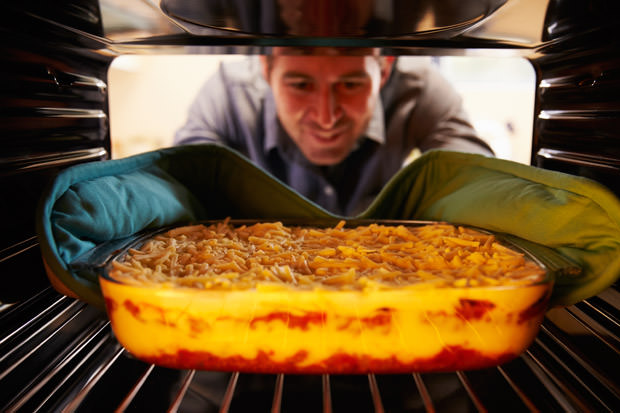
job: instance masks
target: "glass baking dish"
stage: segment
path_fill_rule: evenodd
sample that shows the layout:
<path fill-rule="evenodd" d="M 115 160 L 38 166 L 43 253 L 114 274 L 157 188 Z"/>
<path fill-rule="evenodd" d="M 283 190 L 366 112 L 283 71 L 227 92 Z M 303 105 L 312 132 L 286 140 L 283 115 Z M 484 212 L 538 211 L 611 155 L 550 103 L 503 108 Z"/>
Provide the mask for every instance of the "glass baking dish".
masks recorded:
<path fill-rule="evenodd" d="M 317 287 L 302 289 L 268 283 L 244 289 L 213 289 L 181 287 L 172 283 L 145 283 L 124 282 L 112 276 L 115 261 L 123 258 L 131 248 L 138 248 L 154 236 L 170 229 L 165 228 L 147 233 L 115 253 L 104 267 L 99 279 L 112 329 L 121 344 L 136 357 L 144 361 L 171 368 L 267 373 L 346 374 L 424 372 L 465 370 L 489 367 L 509 361 L 523 352 L 535 338 L 547 308 L 553 285 L 553 275 L 538 259 L 514 243 L 501 239 L 502 245 L 520 253 L 543 269 L 545 275 L 537 281 L 518 285 L 489 285 L 435 286 L 431 283 L 350 289 Z M 319 228 L 335 225 L 335 221 L 289 221 L 285 225 Z M 436 223 L 421 221 L 375 221 L 371 223 L 390 226 L 423 226 Z M 250 225 L 258 221 L 246 220 L 231 220 L 233 226 Z M 346 222 L 347 227 L 371 224 L 360 220 Z"/>

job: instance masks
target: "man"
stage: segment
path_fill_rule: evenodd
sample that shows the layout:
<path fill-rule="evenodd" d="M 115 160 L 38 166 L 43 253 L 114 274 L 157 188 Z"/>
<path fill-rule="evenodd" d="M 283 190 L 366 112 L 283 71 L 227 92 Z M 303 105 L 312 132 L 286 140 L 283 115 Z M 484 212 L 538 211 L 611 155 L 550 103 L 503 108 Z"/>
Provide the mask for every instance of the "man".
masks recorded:
<path fill-rule="evenodd" d="M 175 135 L 175 144 L 210 142 L 223 144 L 235 149 L 306 197 L 334 213 L 351 216 L 361 213 L 372 201 L 387 182 L 403 165 L 413 150 L 422 152 L 434 148 L 492 154 L 488 145 L 479 139 L 464 115 L 460 98 L 447 82 L 427 64 L 420 64 L 405 71 L 396 65 L 393 57 L 380 56 L 376 49 L 341 50 L 334 48 L 275 48 L 271 55 L 222 65 L 218 71 L 204 86 L 191 106 L 187 122 Z"/>

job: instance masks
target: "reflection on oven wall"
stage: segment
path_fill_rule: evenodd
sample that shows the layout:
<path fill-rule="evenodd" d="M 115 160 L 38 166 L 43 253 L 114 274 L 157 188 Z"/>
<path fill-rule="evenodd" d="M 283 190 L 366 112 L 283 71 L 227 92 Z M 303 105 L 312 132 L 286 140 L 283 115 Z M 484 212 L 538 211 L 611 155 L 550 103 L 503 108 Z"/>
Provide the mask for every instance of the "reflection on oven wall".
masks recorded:
<path fill-rule="evenodd" d="M 242 58 L 236 55 L 128 55 L 117 58 L 112 64 L 109 71 L 110 128 L 113 158 L 119 158 L 172 145 L 173 133 L 185 122 L 189 106 L 203 82 L 215 71 L 220 61 Z M 511 57 L 488 57 L 444 56 L 432 58 L 446 78 L 450 81 L 462 96 L 465 108 L 478 132 L 491 146 L 498 157 L 529 164 L 531 151 L 531 131 L 533 120 L 535 84 L 535 72 L 526 59 Z M 398 63 L 405 65 L 414 59 L 431 59 L 423 56 L 401 56 Z"/>

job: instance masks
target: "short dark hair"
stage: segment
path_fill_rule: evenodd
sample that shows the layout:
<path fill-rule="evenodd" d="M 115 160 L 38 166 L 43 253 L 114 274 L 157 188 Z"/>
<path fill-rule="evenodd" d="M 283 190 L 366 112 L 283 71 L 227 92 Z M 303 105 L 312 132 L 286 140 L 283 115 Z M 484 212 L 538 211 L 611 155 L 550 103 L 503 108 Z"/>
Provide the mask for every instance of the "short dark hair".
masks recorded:
<path fill-rule="evenodd" d="M 370 55 L 375 57 L 382 68 L 384 66 L 385 62 L 378 50 L 380 49 L 372 48 L 338 47 L 333 47 L 329 46 L 323 47 L 309 47 L 297 46 L 295 47 L 279 47 L 278 50 L 285 53 L 278 53 L 276 56 L 273 52 L 275 48 L 270 49 L 268 53 L 265 54 L 265 58 L 267 67 L 267 73 L 271 73 L 274 57 L 279 55 L 290 56 L 311 56 L 315 55 L 326 56 L 366 56 Z M 328 53 L 325 52 L 329 50 L 334 52 Z"/>

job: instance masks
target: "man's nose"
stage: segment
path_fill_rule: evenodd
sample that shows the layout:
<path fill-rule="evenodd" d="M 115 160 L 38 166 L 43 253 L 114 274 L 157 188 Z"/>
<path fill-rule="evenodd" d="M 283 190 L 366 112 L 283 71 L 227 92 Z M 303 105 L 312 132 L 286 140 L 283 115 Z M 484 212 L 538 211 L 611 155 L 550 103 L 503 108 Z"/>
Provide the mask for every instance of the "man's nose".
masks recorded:
<path fill-rule="evenodd" d="M 327 129 L 332 127 L 338 121 L 342 114 L 342 110 L 340 106 L 337 94 L 332 87 L 326 86 L 321 88 L 318 94 L 316 103 L 317 123 L 323 128 Z"/>

